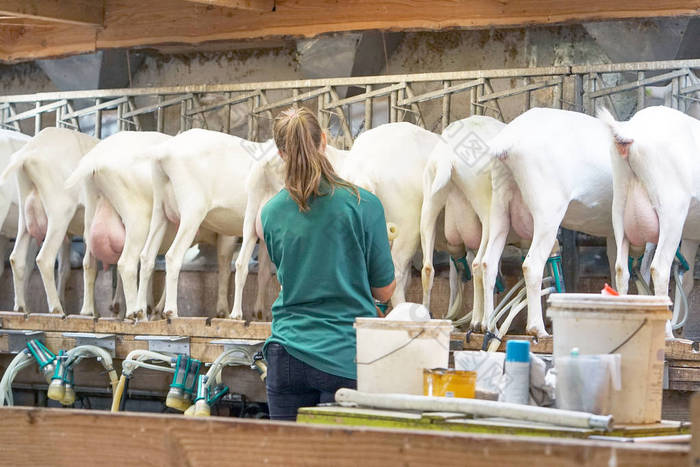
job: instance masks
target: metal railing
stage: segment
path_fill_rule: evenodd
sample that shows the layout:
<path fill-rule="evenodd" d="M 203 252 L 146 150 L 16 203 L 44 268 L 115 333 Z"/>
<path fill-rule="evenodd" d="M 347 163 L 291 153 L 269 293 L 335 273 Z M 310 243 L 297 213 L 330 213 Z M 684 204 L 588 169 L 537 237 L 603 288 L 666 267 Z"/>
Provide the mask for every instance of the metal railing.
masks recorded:
<path fill-rule="evenodd" d="M 691 60 L 507 69 L 249 83 L 59 92 L 0 96 L 0 127 L 16 129 L 31 134 L 47 126 L 70 127 L 102 137 L 119 130 L 154 130 L 173 134 L 194 127 L 210 128 L 259 141 L 270 136 L 270 121 L 275 112 L 294 103 L 303 103 L 316 111 L 322 124 L 333 129 L 336 143 L 347 148 L 360 131 L 385 122 L 410 121 L 433 131 L 441 131 L 452 121 L 472 115 L 489 115 L 507 122 L 530 107 L 543 106 L 593 113 L 597 105 L 604 104 L 619 118 L 627 118 L 637 109 L 643 108 L 651 98 L 648 86 L 667 86 L 668 104 L 683 111 L 698 100 L 695 96 L 700 87 L 692 71 L 700 68 L 700 60 Z"/>

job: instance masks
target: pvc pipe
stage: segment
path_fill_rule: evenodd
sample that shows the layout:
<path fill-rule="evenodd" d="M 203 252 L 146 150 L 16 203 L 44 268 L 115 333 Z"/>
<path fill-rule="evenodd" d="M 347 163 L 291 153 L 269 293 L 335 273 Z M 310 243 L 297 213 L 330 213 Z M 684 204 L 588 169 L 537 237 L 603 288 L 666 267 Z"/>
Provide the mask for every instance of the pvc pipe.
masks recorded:
<path fill-rule="evenodd" d="M 113 365 L 113 360 L 107 351 L 97 346 L 91 345 L 81 345 L 70 350 L 66 355 L 65 364 L 67 368 L 79 362 L 83 358 L 90 356 L 98 358 L 107 372 L 109 377 L 113 393 L 118 383 L 118 377 Z"/>
<path fill-rule="evenodd" d="M 119 412 L 119 407 L 123 393 L 126 382 L 126 376 L 122 373 L 117 386 L 113 392 L 113 399 L 111 408 L 111 412 Z"/>
<path fill-rule="evenodd" d="M 129 375 L 138 367 L 152 369 L 158 371 L 175 372 L 169 365 L 172 363 L 172 357 L 159 353 L 140 349 L 136 349 L 129 353 L 122 363 L 122 373 Z M 168 367 L 145 363 L 144 360 L 152 360 L 161 361 L 167 363 Z"/>
<path fill-rule="evenodd" d="M 488 348 L 488 352 L 494 352 L 498 350 L 502 340 L 507 333 L 511 325 L 513 320 L 527 305 L 527 300 L 525 297 L 521 302 L 511 309 L 510 313 L 504 321 L 497 333 L 497 339 L 491 341 Z M 540 291 L 540 297 L 541 297 L 557 291 L 553 286 Z"/>
<path fill-rule="evenodd" d="M 15 356 L 6 369 L 0 382 L 0 406 L 6 405 L 11 406 L 13 405 L 13 398 L 11 385 L 18 372 L 27 367 L 30 366 L 34 359 L 27 351 L 22 351 Z"/>
<path fill-rule="evenodd" d="M 384 409 L 430 412 L 452 412 L 470 414 L 482 417 L 495 417 L 527 421 L 579 428 L 589 428 L 611 430 L 613 419 L 611 415 L 597 415 L 589 413 L 532 406 L 476 399 L 424 396 L 401 394 L 383 394 L 367 393 L 341 387 L 335 394 L 336 401 L 340 403 L 355 403 L 362 406 Z"/>
<path fill-rule="evenodd" d="M 671 322 L 673 331 L 674 330 L 681 328 L 685 325 L 688 317 L 688 302 L 687 297 L 684 291 L 682 282 L 683 274 L 679 272 L 679 268 L 676 264 L 673 268 L 673 274 L 676 286 L 676 299 Z M 684 318 L 680 319 L 681 313 L 682 313 Z"/>

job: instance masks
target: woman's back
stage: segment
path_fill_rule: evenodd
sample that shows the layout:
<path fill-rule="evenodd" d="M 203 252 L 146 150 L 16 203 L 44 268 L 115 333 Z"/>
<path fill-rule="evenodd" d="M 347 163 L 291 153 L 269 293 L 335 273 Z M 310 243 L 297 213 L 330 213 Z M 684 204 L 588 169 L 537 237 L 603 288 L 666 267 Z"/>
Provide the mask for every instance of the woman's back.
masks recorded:
<path fill-rule="evenodd" d="M 272 306 L 273 320 L 271 341 L 283 344 L 290 354 L 324 371 L 349 378 L 355 378 L 355 334 L 352 325 L 356 317 L 377 316 L 370 288 L 387 286 L 394 278 L 393 264 L 390 256 L 383 210 L 379 200 L 369 192 L 360 189 L 360 199 L 347 188 L 337 187 L 332 194 L 316 197 L 310 203 L 308 212 L 301 211 L 286 189 L 279 192 L 263 209 L 261 218 L 265 240 L 272 260 L 278 267 L 278 278 L 282 287 L 278 298 Z"/>

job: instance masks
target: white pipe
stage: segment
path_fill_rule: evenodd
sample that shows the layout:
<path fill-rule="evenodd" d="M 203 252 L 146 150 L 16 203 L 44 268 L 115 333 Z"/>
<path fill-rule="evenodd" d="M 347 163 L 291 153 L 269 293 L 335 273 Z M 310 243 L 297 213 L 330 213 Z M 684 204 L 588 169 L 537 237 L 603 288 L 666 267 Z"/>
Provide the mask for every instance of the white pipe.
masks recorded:
<path fill-rule="evenodd" d="M 521 310 L 527 306 L 527 300 L 525 297 L 522 301 L 512 308 L 509 314 L 502 324 L 497 334 L 497 339 L 491 341 L 488 348 L 489 353 L 497 351 L 503 338 L 507 333 L 513 320 Z M 555 287 L 550 287 L 540 291 L 540 297 L 541 297 L 557 291 Z"/>
<path fill-rule="evenodd" d="M 101 363 L 107 372 L 109 377 L 111 386 L 113 391 L 118 383 L 118 377 L 113 365 L 113 360 L 107 351 L 100 347 L 92 345 L 81 345 L 69 350 L 66 355 L 65 362 L 66 367 L 76 364 L 83 358 L 90 356 L 96 357 Z"/>
<path fill-rule="evenodd" d="M 172 357 L 159 353 L 141 349 L 136 349 L 129 353 L 122 363 L 122 374 L 130 375 L 137 367 L 174 373 L 174 369 L 170 367 L 172 361 Z M 152 360 L 161 361 L 167 363 L 168 367 L 152 364 L 145 363 L 146 360 Z"/>
<path fill-rule="evenodd" d="M 485 400 L 462 398 L 454 398 L 400 394 L 378 394 L 361 392 L 351 389 L 343 388 L 336 391 L 335 398 L 338 403 L 355 403 L 362 406 L 385 409 L 432 412 L 449 412 L 470 414 L 482 417 L 496 417 L 551 424 L 562 426 L 581 428 L 594 428 L 608 430 L 612 428 L 612 415 L 605 416 L 588 413 Z"/>
<path fill-rule="evenodd" d="M 18 372 L 27 367 L 34 361 L 32 356 L 27 351 L 22 351 L 15 356 L 8 366 L 0 382 L 0 406 L 6 405 L 11 406 L 13 405 L 13 398 L 11 385 Z"/>
<path fill-rule="evenodd" d="M 241 355 L 246 356 L 245 352 L 239 349 L 234 348 L 224 352 L 217 357 L 206 374 L 206 380 L 204 384 L 211 387 L 212 383 L 219 384 L 221 380 L 220 376 L 224 366 L 231 365 L 237 365 L 248 366 L 252 363 L 244 358 L 240 358 Z"/>
<path fill-rule="evenodd" d="M 680 267 L 676 264 L 673 268 L 673 273 L 676 286 L 676 295 L 671 323 L 674 330 L 682 328 L 686 323 L 688 316 L 688 303 L 686 295 L 683 288 L 683 273 L 679 271 Z M 682 313 L 683 318 L 679 319 Z"/>

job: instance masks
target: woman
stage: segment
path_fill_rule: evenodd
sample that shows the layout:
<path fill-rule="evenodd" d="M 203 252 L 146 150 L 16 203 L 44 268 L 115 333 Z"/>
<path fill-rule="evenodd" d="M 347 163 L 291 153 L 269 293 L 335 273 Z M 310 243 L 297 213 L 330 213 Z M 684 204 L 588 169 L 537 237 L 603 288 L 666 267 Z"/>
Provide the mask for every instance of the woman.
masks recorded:
<path fill-rule="evenodd" d="M 268 363 L 267 394 L 271 420 L 296 420 L 297 408 L 334 401 L 335 391 L 342 387 L 356 388 L 356 338 L 353 324 L 356 317 L 377 317 L 374 299 L 387 302 L 395 288 L 394 269 L 390 251 L 383 208 L 377 197 L 339 178 L 325 155 L 326 137 L 313 113 L 307 109 L 294 107 L 282 112 L 275 121 L 273 129 L 274 139 L 286 169 L 285 187 L 264 206 L 261 212 L 262 233 L 271 259 L 276 266 L 281 289 L 278 297 L 272 306 L 272 332 L 263 349 Z"/>

